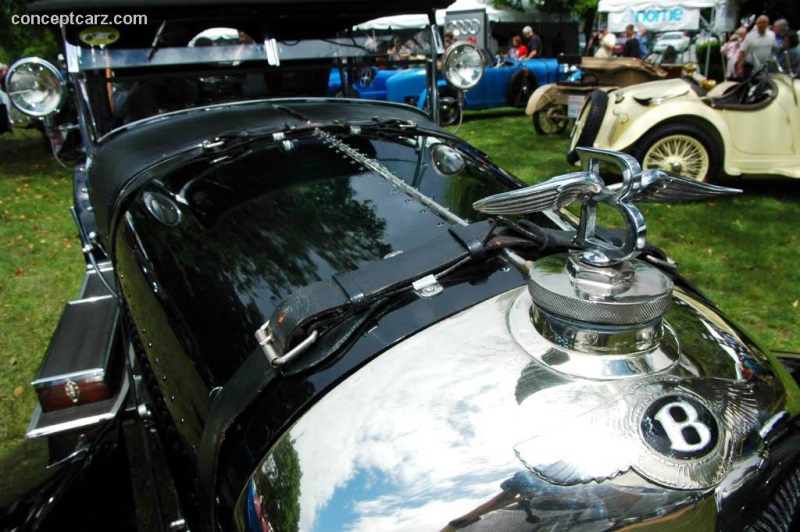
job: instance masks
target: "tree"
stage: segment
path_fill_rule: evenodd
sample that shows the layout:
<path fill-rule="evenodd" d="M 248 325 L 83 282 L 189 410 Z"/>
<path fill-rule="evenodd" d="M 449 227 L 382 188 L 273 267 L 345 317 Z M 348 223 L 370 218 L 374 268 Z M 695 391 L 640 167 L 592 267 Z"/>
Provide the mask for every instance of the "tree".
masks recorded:
<path fill-rule="evenodd" d="M 741 16 L 767 14 L 772 21 L 782 18 L 788 19 L 791 28 L 797 30 L 800 26 L 800 4 L 795 0 L 740 0 L 739 12 Z"/>
<path fill-rule="evenodd" d="M 11 21 L 15 15 L 21 15 L 27 12 L 27 0 L 2 0 L 2 15 L 0 19 L 0 62 L 10 63 L 20 58 L 30 56 L 38 56 L 54 62 L 58 51 L 57 42 L 49 28 L 38 26 L 15 24 Z"/>
<path fill-rule="evenodd" d="M 587 35 L 591 32 L 597 10 L 598 0 L 492 0 L 495 7 L 499 9 L 509 9 L 522 11 L 525 4 L 532 5 L 543 13 L 565 16 L 566 15 L 574 15 L 578 16 L 582 19 L 583 30 Z"/>
<path fill-rule="evenodd" d="M 523 11 L 526 4 L 534 6 L 543 13 L 562 15 L 574 15 L 583 16 L 589 11 L 593 12 L 597 10 L 598 0 L 493 0 L 493 5 L 499 9 L 507 9 Z"/>

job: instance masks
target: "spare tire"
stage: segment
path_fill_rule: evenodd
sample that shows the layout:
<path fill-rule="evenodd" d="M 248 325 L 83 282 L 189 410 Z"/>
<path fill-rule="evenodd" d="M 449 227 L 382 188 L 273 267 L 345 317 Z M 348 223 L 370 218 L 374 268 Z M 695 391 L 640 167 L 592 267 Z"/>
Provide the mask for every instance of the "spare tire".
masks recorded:
<path fill-rule="evenodd" d="M 591 93 L 580 114 L 571 135 L 569 147 L 567 153 L 567 159 L 570 164 L 577 162 L 579 157 L 576 147 L 592 147 L 602 124 L 608 104 L 608 95 L 605 91 L 597 89 Z"/>

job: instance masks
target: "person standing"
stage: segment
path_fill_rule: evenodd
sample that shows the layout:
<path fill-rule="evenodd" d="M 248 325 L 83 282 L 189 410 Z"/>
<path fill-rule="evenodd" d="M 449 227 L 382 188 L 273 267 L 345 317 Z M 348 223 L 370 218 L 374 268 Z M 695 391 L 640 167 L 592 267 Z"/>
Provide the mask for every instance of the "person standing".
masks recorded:
<path fill-rule="evenodd" d="M 541 37 L 537 34 L 535 34 L 531 26 L 525 26 L 522 31 L 523 36 L 527 41 L 526 47 L 528 52 L 527 54 L 527 58 L 537 58 L 542 56 L 543 50 L 543 45 Z"/>
<path fill-rule="evenodd" d="M 795 75 L 800 74 L 800 40 L 797 33 L 790 30 L 787 28 L 782 36 L 781 47 L 781 51 L 778 53 L 777 60 L 783 71 Z"/>
<path fill-rule="evenodd" d="M 515 35 L 512 39 L 512 44 L 509 50 L 508 54 L 509 58 L 514 59 L 525 59 L 528 55 L 528 50 L 525 45 L 522 44 L 522 40 L 519 36 Z"/>
<path fill-rule="evenodd" d="M 725 80 L 733 80 L 737 79 L 736 74 L 736 66 L 738 59 L 741 44 L 746 36 L 747 32 L 746 28 L 741 27 L 732 33 L 730 39 L 722 47 L 722 51 L 726 59 L 726 67 Z"/>
<path fill-rule="evenodd" d="M 600 32 L 597 36 L 598 43 L 598 47 L 594 54 L 594 57 L 601 58 L 609 58 L 613 57 L 613 49 L 616 43 L 616 36 L 612 33 L 608 32 L 607 26 L 601 26 Z"/>
<path fill-rule="evenodd" d="M 639 29 L 639 33 L 637 38 L 639 42 L 640 50 L 640 57 L 643 59 L 647 57 L 650 53 L 650 38 L 645 27 L 641 26 Z"/>
<path fill-rule="evenodd" d="M 789 30 L 789 22 L 785 19 L 778 19 L 773 23 L 772 30 L 776 37 L 777 47 L 779 50 L 782 49 L 782 41 L 783 37 Z"/>
<path fill-rule="evenodd" d="M 410 50 L 404 45 L 400 37 L 394 37 L 392 46 L 388 49 L 387 53 L 391 59 L 396 61 L 403 60 L 408 58 L 410 54 Z"/>
<path fill-rule="evenodd" d="M 758 69 L 765 64 L 773 55 L 777 50 L 777 43 L 774 32 L 769 29 L 769 19 L 766 15 L 762 15 L 757 18 L 755 25 L 755 29 L 748 33 L 740 47 L 736 70 L 736 75 L 740 78 L 744 78 L 749 77 L 752 72 Z"/>
<path fill-rule="evenodd" d="M 637 40 L 633 24 L 626 25 L 625 35 L 627 39 L 624 45 L 622 53 L 622 57 L 641 58 L 640 42 Z"/>

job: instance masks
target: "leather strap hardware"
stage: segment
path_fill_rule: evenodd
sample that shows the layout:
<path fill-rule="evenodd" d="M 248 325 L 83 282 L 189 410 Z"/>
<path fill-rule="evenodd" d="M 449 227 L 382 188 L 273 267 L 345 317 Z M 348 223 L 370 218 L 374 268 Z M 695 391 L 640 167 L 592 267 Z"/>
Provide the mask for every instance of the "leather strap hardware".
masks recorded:
<path fill-rule="evenodd" d="M 274 339 L 273 335 L 267 332 L 269 325 L 269 321 L 257 330 L 255 335 L 258 342 L 265 354 L 270 365 L 274 368 L 280 368 L 305 351 L 315 343 L 319 335 L 317 330 L 311 331 L 309 335 L 284 355 L 279 354 L 273 345 Z"/>

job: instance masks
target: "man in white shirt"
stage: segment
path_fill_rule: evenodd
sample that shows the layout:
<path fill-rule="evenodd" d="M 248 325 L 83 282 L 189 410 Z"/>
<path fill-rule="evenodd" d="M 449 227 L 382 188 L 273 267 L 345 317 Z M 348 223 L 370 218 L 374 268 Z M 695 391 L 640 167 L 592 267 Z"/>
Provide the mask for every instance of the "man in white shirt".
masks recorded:
<path fill-rule="evenodd" d="M 594 57 L 603 58 L 609 58 L 613 56 L 613 49 L 616 43 L 616 37 L 613 33 L 609 33 L 606 27 L 604 26 L 600 28 L 599 41 L 598 47 L 594 54 Z"/>
<path fill-rule="evenodd" d="M 758 69 L 766 63 L 777 51 L 777 43 L 774 32 L 769 29 L 769 19 L 766 15 L 762 15 L 757 18 L 754 30 L 748 33 L 740 47 L 736 70 L 737 76 L 741 78 L 749 76 L 751 72 Z M 749 65 L 746 70 L 745 64 Z"/>

